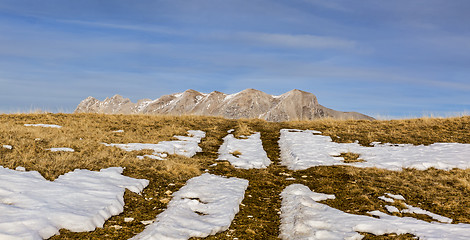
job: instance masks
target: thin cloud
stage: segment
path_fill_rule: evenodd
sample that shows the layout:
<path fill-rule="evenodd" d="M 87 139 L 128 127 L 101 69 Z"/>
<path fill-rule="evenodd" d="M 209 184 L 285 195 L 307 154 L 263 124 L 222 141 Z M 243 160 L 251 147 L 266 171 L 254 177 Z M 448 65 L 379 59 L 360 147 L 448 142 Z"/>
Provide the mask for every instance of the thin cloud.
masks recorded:
<path fill-rule="evenodd" d="M 244 33 L 239 33 L 231 35 L 231 39 L 235 38 L 236 40 L 240 40 L 245 42 L 254 44 L 259 45 L 266 45 L 278 47 L 293 48 L 300 48 L 323 49 L 352 49 L 356 48 L 356 42 L 354 41 L 339 38 L 304 34 L 280 34 L 266 33 L 246 32 Z"/>
<path fill-rule="evenodd" d="M 329 0 L 302 0 L 305 2 L 315 6 L 319 6 L 325 8 L 335 10 L 347 12 L 351 11 L 351 9 L 343 6 L 336 2 Z"/>
<path fill-rule="evenodd" d="M 103 28 L 114 29 L 125 30 L 145 32 L 158 33 L 162 34 L 175 35 L 182 35 L 185 34 L 181 31 L 174 30 L 169 28 L 153 25 L 148 25 L 144 26 L 140 25 L 122 24 L 107 23 L 101 22 L 97 22 L 77 20 L 57 20 L 57 22 L 65 23 L 70 24 L 81 25 L 89 27 Z"/>

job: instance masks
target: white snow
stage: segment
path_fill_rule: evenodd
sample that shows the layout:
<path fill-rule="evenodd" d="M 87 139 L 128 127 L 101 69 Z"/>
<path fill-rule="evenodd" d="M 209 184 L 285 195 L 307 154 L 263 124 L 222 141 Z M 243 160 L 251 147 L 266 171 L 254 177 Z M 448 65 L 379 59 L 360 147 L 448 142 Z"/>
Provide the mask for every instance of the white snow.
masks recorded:
<path fill-rule="evenodd" d="M 385 193 L 386 195 L 392 198 L 397 200 L 401 200 L 405 201 L 405 199 L 402 195 L 387 193 Z"/>
<path fill-rule="evenodd" d="M 57 128 L 62 128 L 62 126 L 51 124 L 24 124 L 24 126 L 33 126 L 42 127 Z"/>
<path fill-rule="evenodd" d="M 45 150 L 49 150 L 53 152 L 57 152 L 61 151 L 68 152 L 74 152 L 75 150 L 71 148 L 61 147 L 63 148 L 50 148 Z"/>
<path fill-rule="evenodd" d="M 11 150 L 13 147 L 11 145 L 4 145 L 1 147 Z"/>
<path fill-rule="evenodd" d="M 123 130 L 116 130 L 111 132 L 118 133 L 123 133 L 125 131 Z"/>
<path fill-rule="evenodd" d="M 160 240 L 169 239 L 188 239 L 191 237 L 205 237 L 228 229 L 235 215 L 239 210 L 239 206 L 243 199 L 245 191 L 248 185 L 248 181 L 243 179 L 235 178 L 227 178 L 206 173 L 200 176 L 190 179 L 181 189 L 173 194 L 173 199 L 168 203 L 168 207 L 165 211 L 158 215 L 154 223 L 146 227 L 146 229 L 132 239 Z"/>
<path fill-rule="evenodd" d="M 399 213 L 400 211 L 399 209 L 393 206 L 386 205 L 385 208 L 386 208 L 388 212 L 393 213 Z"/>
<path fill-rule="evenodd" d="M 470 168 L 470 144 L 450 143 L 435 143 L 428 146 L 421 145 L 417 146 L 409 144 L 373 144 L 373 147 L 366 147 L 362 146 L 357 143 L 334 143 L 329 136 L 314 135 L 311 130 L 296 130 L 282 129 L 279 143 L 281 151 L 281 163 L 292 170 L 303 170 L 314 166 L 347 165 L 364 168 L 367 167 L 374 167 L 398 171 L 404 168 L 414 168 L 420 170 L 424 170 L 433 167 L 437 169 L 448 170 L 455 168 L 465 169 Z M 344 152 L 349 152 L 358 153 L 365 162 L 348 163 L 344 163 L 342 157 L 332 157 Z"/>
<path fill-rule="evenodd" d="M 123 197 L 125 188 L 137 193 L 143 190 L 149 184 L 148 180 L 140 179 L 135 179 L 121 175 L 124 169 L 116 167 L 104 169 L 98 172 L 86 170 L 76 170 L 60 176 L 53 182 L 46 180 L 36 171 L 22 172 L 0 167 L 0 224 L 0 239 L 42 239 L 48 238 L 58 233 L 59 229 L 63 228 L 75 232 L 92 231 L 97 227 L 101 227 L 108 218 L 123 212 L 124 201 Z"/>
<path fill-rule="evenodd" d="M 224 103 L 226 101 L 229 101 L 240 93 L 240 92 L 237 93 L 225 95 L 224 99 Z"/>
<path fill-rule="evenodd" d="M 20 166 L 19 166 L 15 168 L 16 171 L 20 171 L 23 172 L 27 170 L 23 167 L 21 166 Z"/>
<path fill-rule="evenodd" d="M 136 143 L 120 144 L 110 143 L 112 144 L 103 143 L 104 145 L 113 147 L 117 147 L 122 149 L 126 151 L 138 151 L 146 149 L 152 150 L 155 152 L 151 155 L 138 156 L 140 158 L 149 157 L 154 159 L 163 160 L 163 158 L 168 156 L 164 153 L 180 155 L 183 156 L 190 157 L 194 156 L 197 152 L 201 152 L 203 150 L 197 145 L 200 143 L 201 139 L 205 137 L 205 132 L 198 130 L 189 130 L 188 132 L 189 136 L 173 136 L 179 140 L 171 141 L 162 141 L 156 144 L 148 143 Z"/>
<path fill-rule="evenodd" d="M 449 224 L 434 222 L 427 222 L 408 217 L 394 217 L 376 210 L 368 213 L 377 217 L 350 214 L 317 202 L 318 201 L 335 198 L 335 196 L 312 192 L 307 186 L 299 184 L 294 184 L 287 187 L 281 194 L 282 199 L 281 216 L 280 238 L 292 240 L 307 239 L 347 239 L 351 240 L 364 238 L 357 232 L 367 232 L 376 235 L 390 234 L 392 233 L 401 234 L 410 233 L 424 240 L 458 240 L 470 239 L 470 224 Z"/>
<path fill-rule="evenodd" d="M 233 134 L 229 134 L 224 138 L 224 143 L 220 147 L 218 152 L 220 156 L 215 160 L 228 160 L 231 164 L 237 168 L 247 169 L 256 168 L 265 168 L 270 165 L 271 162 L 263 148 L 262 143 L 259 132 L 258 132 L 249 136 L 245 139 L 239 139 L 235 138 Z M 239 152 L 241 153 L 238 157 L 233 154 L 235 152 Z"/>
<path fill-rule="evenodd" d="M 394 203 L 394 199 L 383 196 L 379 197 L 378 198 L 382 200 L 390 203 Z"/>
<path fill-rule="evenodd" d="M 402 213 L 408 213 L 423 214 L 428 216 L 440 222 L 445 223 L 451 223 L 453 220 L 449 218 L 436 214 L 420 208 L 409 205 L 405 203 L 404 205 L 408 208 L 406 209 L 401 210 Z"/>
<path fill-rule="evenodd" d="M 136 107 L 137 110 L 135 111 L 139 113 L 141 112 L 145 109 L 151 104 L 157 101 L 158 100 L 146 100 L 148 101 L 143 101 L 139 104 Z"/>
<path fill-rule="evenodd" d="M 385 206 L 388 211 L 392 213 L 394 212 L 409 213 L 421 214 L 426 215 L 440 222 L 445 223 L 452 223 L 453 220 L 449 218 L 430 212 L 426 210 L 403 203 L 403 204 L 406 208 L 402 210 L 398 210 L 396 207 L 387 205 Z M 394 198 L 394 199 L 399 200 L 405 201 L 404 197 L 400 195 L 396 195 L 388 193 L 385 194 L 387 195 Z M 395 201 L 382 195 L 379 199 L 392 203 Z"/>

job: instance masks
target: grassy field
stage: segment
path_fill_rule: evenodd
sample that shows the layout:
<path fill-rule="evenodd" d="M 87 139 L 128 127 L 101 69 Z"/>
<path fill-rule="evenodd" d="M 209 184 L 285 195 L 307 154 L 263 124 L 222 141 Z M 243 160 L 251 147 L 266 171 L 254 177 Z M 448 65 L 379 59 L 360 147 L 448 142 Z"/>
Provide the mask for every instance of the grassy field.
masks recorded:
<path fill-rule="evenodd" d="M 187 180 L 207 171 L 214 174 L 247 179 L 250 183 L 243 202 L 229 230 L 206 239 L 278 239 L 279 227 L 280 192 L 291 183 L 301 183 L 318 192 L 336 195 L 337 199 L 325 201 L 328 205 L 346 212 L 361 214 L 374 210 L 387 211 L 377 198 L 387 192 L 404 195 L 408 204 L 454 219 L 454 223 L 470 223 L 470 170 L 457 170 L 445 171 L 433 169 L 422 171 L 408 169 L 398 172 L 372 168 L 363 169 L 346 166 L 317 167 L 299 171 L 291 171 L 280 165 L 278 141 L 281 128 L 289 128 L 318 130 L 340 142 L 353 142 L 357 140 L 365 146 L 374 141 L 394 143 L 429 144 L 436 142 L 449 142 L 470 143 L 470 117 L 448 118 L 430 118 L 384 121 L 362 121 L 325 119 L 314 121 L 275 123 L 258 120 L 228 120 L 223 118 L 187 116 L 180 117 L 136 115 L 64 114 L 2 114 L 0 118 L 0 144 L 13 145 L 13 150 L 0 148 L 0 166 L 13 169 L 19 166 L 38 171 L 47 179 L 53 180 L 60 175 L 78 168 L 93 170 L 116 166 L 125 167 L 124 175 L 151 180 L 141 196 L 126 190 L 125 197 L 126 206 L 123 213 L 108 220 L 103 227 L 91 232 L 75 233 L 64 230 L 50 239 L 127 239 L 142 231 L 145 227 L 140 221 L 154 219 L 156 215 L 163 211 L 174 192 L 184 185 Z M 227 162 L 218 162 L 217 166 L 211 167 L 217 157 L 217 151 L 229 129 L 235 129 L 235 136 L 246 135 L 252 132 L 260 132 L 264 148 L 273 164 L 266 169 L 243 170 L 234 168 Z M 191 158 L 171 155 L 165 162 L 149 159 L 138 160 L 135 156 L 150 153 L 145 151 L 127 152 L 117 148 L 103 146 L 101 142 L 112 143 L 156 143 L 163 140 L 171 140 L 173 135 L 186 135 L 186 130 L 202 130 L 207 132 L 200 145 L 204 151 Z M 375 236 L 366 233 L 365 239 L 412 239 L 411 235 Z M 60 124 L 63 128 L 24 127 L 26 123 Z M 53 147 L 72 147 L 76 152 L 52 152 L 44 150 Z M 396 216 L 412 216 L 427 221 L 431 220 L 423 215 L 397 213 Z M 351 153 L 346 153 L 352 162 L 359 159 Z M 123 222 L 128 217 L 135 218 L 133 222 Z M 125 131 L 120 133 L 112 132 L 121 129 Z M 297 180 L 285 180 L 290 176 Z"/>

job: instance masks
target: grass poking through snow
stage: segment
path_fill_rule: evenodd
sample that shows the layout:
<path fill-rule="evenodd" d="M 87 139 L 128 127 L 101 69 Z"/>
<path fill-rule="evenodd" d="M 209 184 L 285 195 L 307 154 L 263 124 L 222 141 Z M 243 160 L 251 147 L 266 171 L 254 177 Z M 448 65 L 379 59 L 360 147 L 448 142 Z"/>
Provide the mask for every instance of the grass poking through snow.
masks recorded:
<path fill-rule="evenodd" d="M 61 234 L 50 239 L 127 239 L 142 231 L 145 226 L 141 221 L 151 220 L 164 210 L 173 193 L 183 186 L 187 180 L 204 172 L 231 177 L 237 177 L 249 180 L 249 185 L 239 211 L 228 230 L 209 237 L 206 239 L 278 239 L 280 219 L 278 214 L 281 206 L 280 192 L 291 183 L 302 183 L 319 193 L 336 194 L 336 199 L 325 201 L 328 205 L 349 213 L 362 214 L 375 210 L 386 212 L 385 203 L 377 198 L 387 193 L 399 194 L 405 197 L 408 204 L 454 219 L 454 223 L 470 223 L 470 170 L 455 169 L 450 171 L 431 169 L 424 171 L 408 169 L 399 172 L 373 168 L 357 168 L 349 166 L 322 166 L 300 171 L 291 171 L 280 165 L 278 140 L 282 128 L 310 129 L 321 131 L 337 142 L 353 142 L 357 139 L 363 146 L 369 146 L 370 142 L 424 144 L 439 142 L 470 143 L 470 117 L 439 119 L 432 118 L 388 121 L 362 121 L 325 119 L 305 122 L 272 123 L 261 120 L 228 120 L 223 118 L 186 116 L 181 117 L 129 115 L 74 114 L 0 114 L 0 144 L 12 145 L 13 149 L 0 148 L 0 165 L 13 169 L 19 166 L 38 171 L 49 180 L 53 180 L 60 175 L 78 168 L 93 170 L 116 166 L 125 167 L 124 175 L 151 180 L 150 184 L 140 195 L 125 191 L 125 212 L 109 219 L 103 227 L 92 232 L 78 233 L 61 230 Z M 216 161 L 218 149 L 229 129 L 234 129 L 235 137 L 246 136 L 260 131 L 264 149 L 273 163 L 266 169 L 237 170 L 226 161 Z M 204 151 L 191 158 L 170 155 L 165 161 L 149 159 L 138 160 L 136 156 L 150 153 L 145 151 L 128 152 L 114 147 L 107 147 L 100 143 L 157 143 L 164 140 L 172 140 L 174 135 L 187 135 L 186 130 L 202 130 L 207 132 L 200 145 Z M 412 235 L 398 235 L 376 236 L 366 234 L 365 239 L 411 239 Z M 62 128 L 25 127 L 25 123 L 61 124 Z M 53 147 L 72 147 L 76 152 L 53 152 L 44 150 Z M 359 161 L 360 157 L 351 152 L 341 155 L 347 161 Z M 431 220 L 423 215 L 394 213 L 398 216 L 410 216 L 429 221 Z M 132 218 L 135 220 L 126 222 L 124 218 Z"/>

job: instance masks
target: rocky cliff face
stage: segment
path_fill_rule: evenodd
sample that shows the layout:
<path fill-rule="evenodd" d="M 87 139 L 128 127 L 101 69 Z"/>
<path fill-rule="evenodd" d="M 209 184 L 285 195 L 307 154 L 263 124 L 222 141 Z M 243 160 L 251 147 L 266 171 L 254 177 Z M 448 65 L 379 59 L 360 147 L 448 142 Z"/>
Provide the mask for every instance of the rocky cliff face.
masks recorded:
<path fill-rule="evenodd" d="M 325 107 L 319 104 L 314 94 L 298 90 L 293 90 L 276 97 L 254 89 L 246 89 L 246 90 L 230 95 L 215 91 L 208 94 L 201 93 L 194 90 L 188 90 L 182 93 L 178 93 L 169 95 L 165 95 L 155 100 L 146 99 L 140 100 L 136 103 L 132 103 L 129 99 L 116 95 L 111 98 L 106 98 L 103 102 L 92 97 L 88 97 L 77 106 L 75 113 L 97 113 L 120 114 L 157 114 L 180 115 L 198 115 L 219 116 L 236 119 L 241 118 L 259 118 L 271 121 L 309 120 L 317 118 L 329 117 L 343 119 L 366 119 L 371 120 L 374 118 L 355 112 L 342 112 L 333 110 Z"/>

